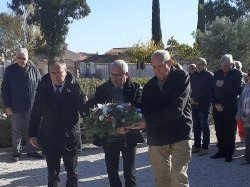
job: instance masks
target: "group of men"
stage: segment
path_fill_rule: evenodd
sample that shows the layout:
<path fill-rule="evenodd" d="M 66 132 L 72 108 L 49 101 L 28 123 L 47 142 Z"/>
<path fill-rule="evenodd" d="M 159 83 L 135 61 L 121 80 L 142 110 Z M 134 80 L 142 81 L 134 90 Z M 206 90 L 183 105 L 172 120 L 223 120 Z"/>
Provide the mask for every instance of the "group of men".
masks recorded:
<path fill-rule="evenodd" d="M 198 153 L 200 156 L 208 153 L 208 148 L 210 141 L 209 120 L 210 104 L 212 104 L 212 111 L 217 140 L 218 152 L 210 157 L 214 159 L 221 158 L 225 158 L 225 162 L 232 162 L 234 151 L 236 130 L 237 128 L 235 117 L 236 117 L 238 99 L 244 83 L 243 74 L 236 66 L 242 64 L 239 62 L 235 63 L 233 60 L 232 55 L 228 54 L 222 56 L 220 64 L 221 68 L 213 74 L 207 70 L 207 64 L 206 60 L 202 58 L 198 59 L 197 64 L 193 64 L 189 68 L 190 72 L 192 93 L 191 95 L 192 111 L 194 134 L 194 145 L 192 151 L 194 153 Z"/>
<path fill-rule="evenodd" d="M 66 186 L 77 186 L 77 154 L 81 149 L 80 129 L 78 122 L 79 114 L 83 117 L 91 107 L 98 103 L 111 102 L 129 102 L 142 110 L 146 120 L 131 127 L 129 131 L 123 128 L 118 128 L 117 132 L 121 135 L 102 139 L 96 138 L 94 144 L 103 146 L 105 154 L 105 159 L 110 186 L 115 187 L 122 186 L 118 173 L 119 167 L 119 156 L 121 151 L 123 157 L 124 167 L 125 186 L 130 187 L 137 186 L 135 175 L 135 166 L 136 144 L 144 141 L 140 129 L 147 127 L 149 149 L 151 161 L 156 178 L 157 186 L 170 186 L 182 184 L 188 185 L 187 170 L 187 165 L 191 158 L 191 140 L 192 122 L 191 115 L 189 74 L 185 71 L 176 69 L 172 66 L 173 62 L 168 52 L 164 50 L 158 50 L 152 56 L 152 65 L 156 76 L 149 81 L 142 90 L 142 86 L 130 80 L 127 62 L 120 60 L 113 62 L 110 71 L 110 79 L 97 89 L 94 97 L 88 101 L 72 74 L 67 71 L 66 64 L 63 60 L 55 59 L 49 63 L 49 73 L 42 78 L 36 67 L 28 63 L 28 50 L 22 47 L 17 53 L 17 63 L 10 65 L 6 70 L 1 88 L 4 106 L 7 114 L 12 118 L 13 148 L 13 161 L 18 161 L 21 157 L 23 132 L 26 132 L 27 155 L 39 158 L 43 157 L 35 150 L 40 148 L 45 156 L 48 168 L 48 186 L 58 186 L 59 181 L 60 163 L 62 157 L 67 174 Z"/>
<path fill-rule="evenodd" d="M 97 88 L 94 97 L 88 100 L 75 79 L 71 73 L 67 71 L 65 60 L 55 59 L 49 62 L 49 73 L 42 78 L 36 68 L 28 63 L 28 51 L 22 47 L 17 54 L 17 62 L 6 69 L 2 86 L 3 102 L 7 113 L 12 119 L 13 126 L 12 130 L 13 136 L 13 161 L 18 161 L 21 155 L 22 141 L 22 128 L 29 132 L 26 136 L 27 150 L 28 155 L 38 158 L 43 157 L 34 149 L 41 149 L 45 156 L 48 168 L 48 186 L 58 186 L 59 181 L 60 161 L 62 157 L 67 174 L 66 186 L 77 186 L 77 153 L 81 152 L 81 141 L 80 128 L 78 122 L 79 114 L 83 117 L 87 114 L 90 108 L 99 103 L 112 102 L 120 103 L 127 102 L 141 109 L 144 116 L 144 120 L 133 125 L 129 129 L 121 127 L 116 129 L 119 135 L 100 139 L 96 137 L 94 143 L 99 146 L 103 146 L 108 176 L 111 187 L 122 187 L 118 172 L 120 152 L 122 153 L 125 183 L 126 187 L 136 187 L 135 167 L 136 145 L 144 141 L 140 129 L 146 129 L 149 148 L 149 157 L 155 177 L 157 187 L 176 186 L 189 186 L 187 171 L 192 152 L 192 117 L 194 122 L 195 142 L 194 147 L 202 154 L 206 154 L 209 143 L 209 135 L 208 120 L 210 102 L 212 102 L 219 151 L 212 158 L 225 157 L 226 161 L 232 161 L 234 142 L 236 102 L 242 86 L 241 73 L 231 68 L 232 56 L 228 55 L 223 56 L 221 62 L 221 69 L 213 75 L 206 71 L 206 61 L 202 58 L 198 60 L 196 75 L 190 77 L 186 71 L 174 67 L 170 54 L 165 50 L 156 50 L 151 57 L 151 63 L 155 76 L 149 80 L 143 88 L 139 84 L 132 81 L 129 76 L 128 65 L 124 60 L 118 60 L 112 63 L 110 70 L 110 76 L 109 80 Z M 203 141 L 201 146 L 201 131 L 203 135 Z"/>

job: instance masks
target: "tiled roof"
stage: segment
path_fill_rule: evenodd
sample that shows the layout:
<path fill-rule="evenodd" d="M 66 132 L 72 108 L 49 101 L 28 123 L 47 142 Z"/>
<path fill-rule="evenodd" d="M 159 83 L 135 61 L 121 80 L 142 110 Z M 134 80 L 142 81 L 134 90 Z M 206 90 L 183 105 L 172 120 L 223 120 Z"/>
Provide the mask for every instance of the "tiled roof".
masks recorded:
<path fill-rule="evenodd" d="M 65 52 L 63 56 L 63 59 L 67 60 L 68 59 L 75 61 L 82 59 L 81 58 L 81 57 L 80 53 L 77 53 L 69 50 L 65 50 Z"/>

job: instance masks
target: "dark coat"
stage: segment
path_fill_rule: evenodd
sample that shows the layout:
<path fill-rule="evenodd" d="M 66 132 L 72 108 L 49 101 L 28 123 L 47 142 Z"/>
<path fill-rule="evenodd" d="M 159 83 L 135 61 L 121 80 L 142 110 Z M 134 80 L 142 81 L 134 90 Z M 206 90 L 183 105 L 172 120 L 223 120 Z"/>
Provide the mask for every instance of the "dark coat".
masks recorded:
<path fill-rule="evenodd" d="M 208 110 L 210 106 L 211 98 L 211 92 L 213 80 L 213 73 L 210 72 L 206 70 L 205 70 L 201 72 L 200 73 L 196 72 L 192 74 L 190 79 L 191 83 L 191 99 L 192 97 L 194 101 L 200 103 L 196 105 L 192 105 L 192 109 L 203 109 Z"/>
<path fill-rule="evenodd" d="M 49 74 L 45 75 L 42 80 L 38 87 L 32 112 L 30 124 L 30 128 L 29 133 L 30 137 L 38 137 L 39 143 L 44 154 L 61 154 L 61 151 L 66 150 L 75 153 L 81 149 L 81 143 L 80 128 L 78 123 L 79 115 L 83 115 L 84 108 L 86 101 L 86 97 L 81 90 L 79 84 L 75 80 L 73 76 L 68 72 L 67 74 L 62 92 L 59 98 L 56 96 Z"/>
<path fill-rule="evenodd" d="M 217 103 L 223 105 L 225 109 L 237 107 L 238 97 L 240 95 L 244 82 L 243 77 L 241 72 L 235 69 L 230 70 L 225 77 L 223 72 L 221 69 L 214 73 L 212 92 L 212 104 L 216 104 Z M 219 80 L 223 80 L 224 82 L 223 86 L 221 87 L 216 86 L 216 82 Z"/>
<path fill-rule="evenodd" d="M 157 83 L 157 77 L 154 77 L 147 82 L 143 89 L 142 96 L 141 108 L 146 121 L 148 137 L 148 144 L 154 146 L 161 146 L 174 143 L 183 140 L 192 139 L 192 120 L 190 98 L 190 79 L 188 73 L 182 70 L 178 70 L 172 67 L 169 75 L 161 90 Z"/>
<path fill-rule="evenodd" d="M 114 91 L 115 89 L 110 79 L 107 82 L 96 88 L 96 92 L 94 98 L 90 99 L 87 103 L 88 108 L 91 108 L 99 103 L 104 103 L 113 102 L 114 100 Z M 132 82 L 129 77 L 123 87 L 124 101 L 126 103 L 130 103 L 135 106 L 139 108 L 139 106 L 140 108 L 142 87 L 137 83 L 133 82 Z M 131 146 L 135 146 L 136 144 L 140 142 L 141 143 L 141 133 L 137 130 L 129 132 L 125 135 L 126 138 L 126 144 Z M 94 144 L 101 146 L 104 146 L 111 143 L 115 139 L 114 143 L 117 142 L 124 142 L 124 136 L 118 136 L 120 137 L 113 138 L 113 140 L 108 137 L 100 140 L 99 138 L 95 139 Z"/>
<path fill-rule="evenodd" d="M 5 107 L 11 107 L 14 113 L 22 113 L 26 112 L 31 109 L 33 104 L 38 84 L 41 78 L 40 74 L 37 68 L 34 66 L 28 63 L 27 64 L 24 68 L 22 68 L 16 63 L 11 65 L 6 68 L 2 84 L 1 86 L 2 96 L 3 103 Z"/>

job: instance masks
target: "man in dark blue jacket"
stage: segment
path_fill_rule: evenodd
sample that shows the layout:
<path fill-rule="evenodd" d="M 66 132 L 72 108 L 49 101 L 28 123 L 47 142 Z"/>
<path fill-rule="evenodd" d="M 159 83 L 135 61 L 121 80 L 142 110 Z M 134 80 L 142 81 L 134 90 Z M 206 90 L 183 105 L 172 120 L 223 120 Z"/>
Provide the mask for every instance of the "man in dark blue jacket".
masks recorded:
<path fill-rule="evenodd" d="M 49 73 L 44 76 L 39 84 L 32 112 L 30 124 L 30 141 L 33 146 L 37 148 L 41 148 L 46 157 L 46 160 L 48 168 L 48 187 L 57 187 L 59 182 L 60 163 L 62 157 L 67 174 L 66 187 L 76 187 L 77 185 L 78 177 L 76 169 L 78 157 L 77 153 L 81 152 L 81 142 L 80 127 L 78 122 L 79 114 L 83 117 L 84 106 L 87 99 L 81 90 L 79 85 L 71 73 L 67 71 L 66 64 L 64 60 L 55 59 L 49 66 Z"/>
<path fill-rule="evenodd" d="M 175 69 L 172 65 L 173 62 L 167 50 L 158 50 L 151 56 L 151 62 L 155 75 L 155 76 L 147 82 L 143 89 L 141 108 L 145 118 L 145 121 L 134 125 L 135 127 L 141 129 L 144 125 L 147 129 L 149 149 L 149 153 L 152 166 L 155 175 L 157 187 L 178 186 L 189 186 L 188 176 L 187 174 L 188 164 L 191 158 L 192 120 L 190 98 L 190 79 L 188 73 L 182 70 Z"/>
<path fill-rule="evenodd" d="M 210 143 L 210 139 L 209 118 L 209 113 L 211 98 L 211 90 L 213 74 L 211 72 L 207 71 L 207 63 L 205 59 L 200 57 L 196 63 L 197 71 L 191 75 L 191 88 L 192 92 L 191 93 L 192 115 L 193 119 L 194 135 L 194 146 L 192 150 L 193 153 L 198 153 L 199 157 L 208 153 L 208 147 Z"/>
<path fill-rule="evenodd" d="M 212 93 L 213 115 L 216 133 L 218 144 L 218 152 L 210 158 L 216 159 L 217 158 L 225 158 L 225 162 L 232 162 L 232 157 L 234 153 L 235 140 L 236 130 L 236 122 L 235 117 L 237 112 L 237 108 L 238 96 L 240 95 L 243 84 L 243 77 L 240 71 L 232 68 L 233 63 L 233 59 L 231 54 L 227 54 L 221 57 L 221 69 L 215 72 L 213 80 Z"/>
<path fill-rule="evenodd" d="M 22 138 L 25 137 L 27 146 L 26 147 L 27 156 L 30 156 L 38 158 L 42 158 L 42 155 L 39 155 L 29 143 L 29 138 L 28 131 L 29 125 L 30 115 L 36 92 L 37 85 L 41 78 L 38 69 L 34 66 L 28 62 L 28 50 L 24 48 L 20 48 L 17 52 L 17 62 L 11 65 L 6 68 L 1 88 L 2 92 L 2 98 L 5 109 L 7 115 L 11 117 L 12 127 L 12 141 L 13 155 L 12 159 L 14 162 L 19 161 L 21 153 L 22 147 Z"/>

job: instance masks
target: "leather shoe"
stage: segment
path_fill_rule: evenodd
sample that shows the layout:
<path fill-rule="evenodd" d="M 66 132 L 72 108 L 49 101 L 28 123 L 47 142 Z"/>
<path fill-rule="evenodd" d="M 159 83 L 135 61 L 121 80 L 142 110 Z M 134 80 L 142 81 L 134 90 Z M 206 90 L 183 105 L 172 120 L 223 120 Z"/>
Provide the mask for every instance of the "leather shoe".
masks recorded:
<path fill-rule="evenodd" d="M 250 161 L 247 161 L 240 163 L 240 165 L 249 165 L 250 163 Z"/>
<path fill-rule="evenodd" d="M 32 157 L 38 159 L 42 159 L 45 157 L 43 155 L 37 152 L 33 152 L 31 153 L 27 153 L 28 158 L 29 157 Z"/>
<path fill-rule="evenodd" d="M 226 157 L 225 160 L 225 162 L 232 162 L 233 158 L 231 157 Z"/>
<path fill-rule="evenodd" d="M 213 159 L 221 158 L 225 158 L 225 155 L 220 153 L 217 153 L 212 156 L 210 157 Z"/>
<path fill-rule="evenodd" d="M 14 162 L 18 162 L 20 159 L 20 155 L 16 154 L 14 156 L 13 154 L 12 161 Z"/>

